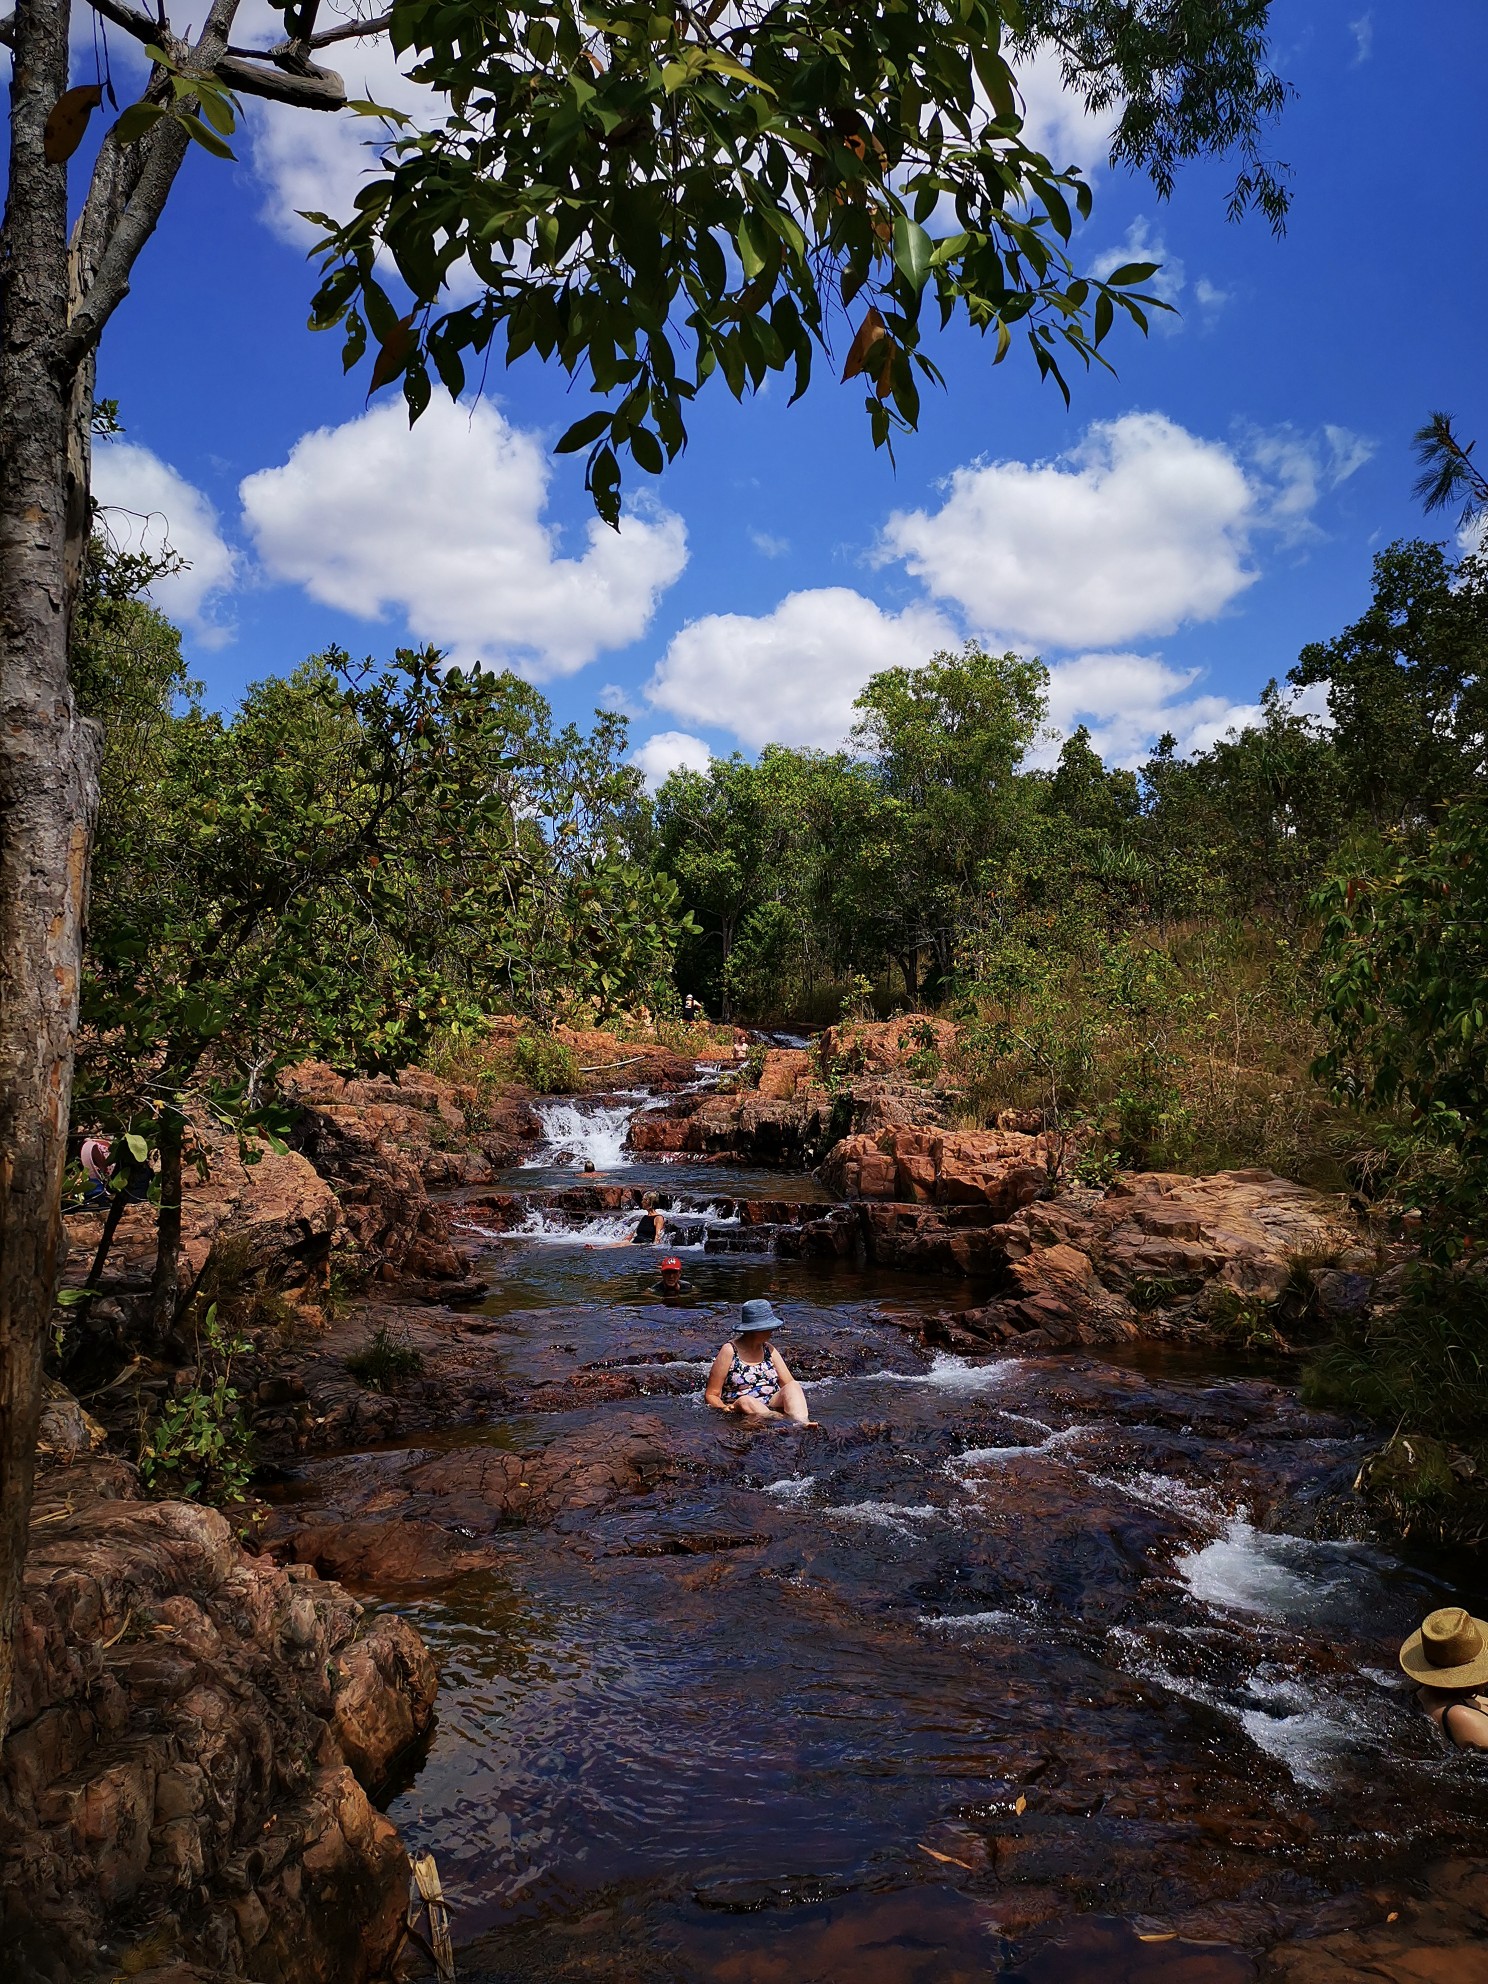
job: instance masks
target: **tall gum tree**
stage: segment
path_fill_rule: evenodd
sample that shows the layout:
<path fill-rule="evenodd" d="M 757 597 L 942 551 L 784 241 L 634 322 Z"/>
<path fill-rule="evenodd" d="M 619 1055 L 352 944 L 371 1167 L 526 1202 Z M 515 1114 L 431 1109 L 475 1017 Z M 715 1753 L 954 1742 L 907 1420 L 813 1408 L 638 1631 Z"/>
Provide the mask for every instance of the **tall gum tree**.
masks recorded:
<path fill-rule="evenodd" d="M 0 1730 L 10 1701 L 14 1607 L 26 1540 L 43 1345 L 60 1263 L 59 1215 L 100 740 L 78 713 L 68 680 L 68 632 L 91 513 L 89 442 L 96 352 L 192 145 L 225 156 L 245 96 L 384 119 L 382 158 L 347 218 L 326 216 L 314 322 L 342 330 L 348 367 L 370 358 L 370 391 L 399 384 L 415 419 L 438 380 L 456 395 L 492 355 L 554 359 L 592 388 L 597 402 L 557 445 L 587 452 L 586 482 L 603 517 L 618 520 L 622 460 L 654 474 L 686 444 L 685 408 L 711 376 L 740 398 L 779 371 L 804 392 L 822 355 L 860 384 L 876 444 L 915 424 L 921 382 L 940 376 L 922 346 L 922 309 L 965 318 L 992 340 L 994 363 L 1020 343 L 1068 398 L 1065 370 L 1098 363 L 1118 317 L 1146 328 L 1150 264 L 1083 276 L 1070 256 L 1077 219 L 1090 213 L 1090 188 L 1027 142 L 1017 74 L 1034 49 L 1052 50 L 1070 87 L 1112 121 L 1112 159 L 1146 171 L 1164 195 L 1185 158 L 1237 151 L 1233 212 L 1254 206 L 1279 227 L 1286 190 L 1261 141 L 1286 92 L 1267 64 L 1267 0 L 912 0 L 845 10 L 838 0 L 396 0 L 386 13 L 335 18 L 321 0 L 291 0 L 274 48 L 234 46 L 238 0 L 214 0 L 192 36 L 123 0 L 88 0 L 94 13 L 149 54 L 149 80 L 98 145 L 86 195 L 69 226 L 68 171 L 104 91 L 69 77 L 70 0 L 19 0 L 0 28 L 11 55 L 9 179 L 0 248 Z M 404 65 L 445 107 L 424 129 L 347 97 L 340 78 L 316 59 L 337 42 L 386 34 Z"/>

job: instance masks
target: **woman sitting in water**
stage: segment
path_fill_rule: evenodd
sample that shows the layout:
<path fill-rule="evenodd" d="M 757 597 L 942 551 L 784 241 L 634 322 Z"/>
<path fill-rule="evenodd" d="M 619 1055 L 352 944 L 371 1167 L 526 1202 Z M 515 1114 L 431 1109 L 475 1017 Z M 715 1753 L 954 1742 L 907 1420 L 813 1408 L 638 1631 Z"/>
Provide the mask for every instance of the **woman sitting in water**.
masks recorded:
<path fill-rule="evenodd" d="M 755 1299 L 743 1303 L 739 1335 L 720 1349 L 710 1371 L 703 1397 L 710 1407 L 749 1418 L 768 1419 L 774 1413 L 802 1425 L 811 1424 L 806 1397 L 780 1353 L 771 1346 L 770 1335 L 780 1322 L 767 1300 Z"/>
<path fill-rule="evenodd" d="M 1488 1631 L 1488 1622 L 1471 1616 L 1462 1607 L 1447 1607 L 1431 1613 L 1403 1645 L 1398 1658 L 1403 1671 L 1418 1683 L 1417 1696 L 1423 1708 L 1454 1747 L 1488 1751 Z"/>

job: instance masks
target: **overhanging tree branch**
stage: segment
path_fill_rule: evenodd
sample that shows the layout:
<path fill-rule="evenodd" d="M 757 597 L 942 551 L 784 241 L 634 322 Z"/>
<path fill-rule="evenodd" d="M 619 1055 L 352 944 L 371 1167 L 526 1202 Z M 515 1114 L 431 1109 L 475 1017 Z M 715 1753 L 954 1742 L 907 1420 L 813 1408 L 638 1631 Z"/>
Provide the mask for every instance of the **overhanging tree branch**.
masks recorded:
<path fill-rule="evenodd" d="M 337 73 L 307 64 L 303 71 L 279 66 L 264 66 L 266 58 L 251 59 L 229 52 L 216 63 L 214 73 L 233 88 L 247 94 L 301 108 L 333 111 L 344 107 L 347 101 L 343 80 Z"/>

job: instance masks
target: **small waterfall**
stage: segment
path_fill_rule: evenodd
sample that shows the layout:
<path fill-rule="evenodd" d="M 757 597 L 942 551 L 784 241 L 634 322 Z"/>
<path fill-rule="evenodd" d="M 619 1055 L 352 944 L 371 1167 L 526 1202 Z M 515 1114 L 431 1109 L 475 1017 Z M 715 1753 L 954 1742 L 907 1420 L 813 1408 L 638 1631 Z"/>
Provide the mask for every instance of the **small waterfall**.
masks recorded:
<path fill-rule="evenodd" d="M 620 1103 L 593 1104 L 569 1099 L 535 1104 L 543 1129 L 543 1144 L 537 1155 L 527 1159 L 523 1168 L 537 1168 L 567 1161 L 582 1169 L 586 1160 L 592 1161 L 596 1171 L 607 1171 L 630 1164 L 631 1155 L 624 1146 L 628 1125 L 646 1098 L 640 1096 Z"/>

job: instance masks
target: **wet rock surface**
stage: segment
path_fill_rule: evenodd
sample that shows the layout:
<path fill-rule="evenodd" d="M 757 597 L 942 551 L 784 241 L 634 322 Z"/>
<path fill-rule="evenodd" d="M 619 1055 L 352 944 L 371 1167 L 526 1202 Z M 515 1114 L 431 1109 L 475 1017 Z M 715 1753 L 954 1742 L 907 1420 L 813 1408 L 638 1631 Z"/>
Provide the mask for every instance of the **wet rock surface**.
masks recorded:
<path fill-rule="evenodd" d="M 142 1944 L 163 1956 L 204 1957 L 219 1975 L 355 1984 L 378 1977 L 395 1944 L 406 1891 L 407 1859 L 394 1827 L 370 1802 L 398 1758 L 428 1727 L 436 1688 L 434 1664 L 415 1630 L 395 1615 L 370 1616 L 339 1587 L 245 1554 L 222 1514 L 192 1504 L 140 1501 L 133 1470 L 120 1460 L 80 1458 L 41 1474 L 18 1635 L 18 1684 L 0 1764 L 0 1933 L 12 1978 L 57 1984 L 117 1973 L 115 1959 Z M 149 1975 L 147 1963 L 130 1959 L 126 1972 Z"/>
<path fill-rule="evenodd" d="M 411 1837 L 435 1850 L 456 1903 L 462 1974 L 502 1979 L 868 1977 L 1192 1980 L 1367 1976 L 1468 1978 L 1485 1929 L 1459 1873 L 1488 1847 L 1488 1787 L 1441 1743 L 1391 1676 L 1394 1644 L 1446 1589 L 1437 1573 L 1336 1533 L 1366 1443 L 1346 1422 L 1301 1408 L 1290 1386 L 1212 1350 L 1173 1352 L 1128 1335 L 1093 1356 L 1072 1337 L 1051 1357 L 1025 1331 L 1014 1358 L 977 1339 L 948 1354 L 935 1332 L 989 1307 L 987 1288 L 1035 1248 L 1044 1291 L 1057 1269 L 1086 1301 L 1128 1305 L 1142 1246 L 1234 1235 L 1244 1291 L 1265 1296 L 1292 1250 L 1318 1232 L 1318 1199 L 1244 1176 L 1196 1195 L 1169 1179 L 1076 1202 L 1087 1248 L 1034 1225 L 1046 1202 L 999 1223 L 983 1207 L 778 1201 L 711 1168 L 728 1223 L 699 1228 L 681 1256 L 689 1292 L 672 1303 L 657 1292 L 654 1250 L 607 1244 L 651 1183 L 564 1186 L 541 1231 L 493 1224 L 477 1267 L 492 1283 L 466 1354 L 505 1399 L 503 1423 L 378 1457 L 297 1460 L 276 1521 L 308 1527 L 325 1517 L 438 1528 L 451 1557 L 410 1608 L 447 1672 L 442 1722 L 428 1764 L 392 1810 Z M 698 1395 L 712 1353 L 751 1294 L 766 1294 L 783 1318 L 779 1344 L 806 1385 L 817 1427 L 752 1429 L 705 1411 Z M 1004 1256 L 988 1280 L 895 1275 L 865 1261 L 861 1223 L 869 1213 L 924 1243 L 967 1236 Z M 858 1235 L 848 1255 L 799 1244 L 834 1223 Z M 752 1229 L 770 1231 L 771 1256 L 734 1248 Z M 598 1494 L 565 1498 L 603 1460 Z"/>
<path fill-rule="evenodd" d="M 261 1537 L 263 1550 L 280 1560 L 305 1564 L 360 1589 L 387 1590 L 440 1585 L 499 1560 L 492 1541 L 499 1531 L 580 1516 L 623 1498 L 641 1495 L 674 1472 L 679 1457 L 658 1420 L 632 1415 L 517 1452 L 486 1444 L 462 1445 L 448 1452 L 381 1455 L 372 1465 L 341 1466 L 307 1477 L 312 1509 L 292 1499 L 275 1510 Z"/>
<path fill-rule="evenodd" d="M 262 1778 L 294 1844 L 232 1903 L 218 1974 L 279 1978 L 275 1920 L 249 1949 L 260 1888 L 272 1918 L 311 1835 L 332 1840 L 325 1893 L 359 1894 L 376 1942 L 385 1843 L 364 1789 L 421 1727 L 421 1655 L 316 1572 L 402 1607 L 445 1673 L 430 1757 L 390 1809 L 406 1839 L 435 1851 L 455 1904 L 462 1977 L 704 1980 L 851 1975 L 893 1984 L 997 1974 L 1043 1980 L 1474 1979 L 1485 1930 L 1474 1874 L 1488 1845 L 1488 1787 L 1421 1719 L 1391 1672 L 1395 1642 L 1431 1604 L 1484 1597 L 1374 1545 L 1354 1485 L 1366 1441 L 1224 1347 L 1237 1316 L 1350 1313 L 1373 1297 L 1375 1269 L 1339 1203 L 1259 1172 L 1049 1188 L 1048 1148 L 1035 1122 L 951 1134 L 940 1095 L 904 1070 L 939 1044 L 894 1028 L 767 1054 L 757 1092 L 707 1094 L 689 1063 L 659 1109 L 622 1094 L 512 1105 L 478 1164 L 445 1165 L 484 1134 L 463 1097 L 411 1072 L 394 1085 L 308 1083 L 304 1145 L 335 1179 L 341 1219 L 388 1278 L 248 1371 L 251 1410 L 273 1497 L 254 1574 L 356 1625 L 331 1653 L 334 1682 L 264 1711 L 320 1732 L 301 1774 Z M 701 1406 L 705 1370 L 749 1295 L 767 1295 L 818 1425 L 752 1428 Z M 133 1494 L 129 1468 L 99 1453 L 96 1426 L 56 1400 L 47 1439 L 95 1506 Z M 221 1740 L 254 1748 L 254 1678 L 288 1643 L 264 1600 Z M 657 1285 L 658 1248 L 631 1242 L 648 1198 L 685 1273 L 677 1295 Z M 150 1876 L 136 1917 L 199 1910 Z M 413 1357 L 376 1378 L 365 1361 L 378 1333 Z M 836 1143 L 823 1182 L 799 1173 L 820 1142 Z M 209 1857 L 193 1895 L 230 1879 Z"/>

